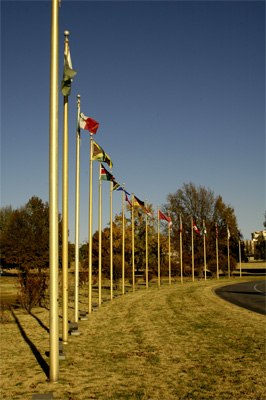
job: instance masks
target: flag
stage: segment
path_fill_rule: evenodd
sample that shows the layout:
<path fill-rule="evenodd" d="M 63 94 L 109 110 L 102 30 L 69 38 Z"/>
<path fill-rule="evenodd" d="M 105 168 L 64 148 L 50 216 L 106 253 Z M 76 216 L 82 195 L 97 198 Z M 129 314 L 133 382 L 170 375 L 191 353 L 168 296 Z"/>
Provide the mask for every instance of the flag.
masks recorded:
<path fill-rule="evenodd" d="M 230 235 L 231 237 L 230 232 L 230 231 L 228 227 L 227 228 L 228 239 L 230 239 Z"/>
<path fill-rule="evenodd" d="M 100 178 L 100 180 L 107 180 L 109 181 L 114 180 L 114 176 L 109 172 L 106 169 L 103 165 L 101 165 Z"/>
<path fill-rule="evenodd" d="M 106 162 L 109 166 L 111 169 L 113 166 L 113 164 L 110 158 L 98 144 L 93 141 L 93 149 L 92 160 L 95 161 L 99 161 Z"/>
<path fill-rule="evenodd" d="M 64 96 L 69 96 L 71 92 L 71 83 L 73 79 L 77 72 L 72 69 L 72 64 L 70 55 L 70 51 L 69 49 L 67 56 L 65 53 L 64 60 L 64 65 L 63 78 L 61 82 L 61 91 Z"/>
<path fill-rule="evenodd" d="M 80 113 L 79 118 L 79 129 L 83 129 L 87 130 L 91 133 L 96 134 L 97 130 L 99 126 L 99 123 L 93 119 L 85 116 L 83 113 Z"/>
<path fill-rule="evenodd" d="M 147 215 L 155 220 L 156 220 L 156 219 L 152 213 L 146 208 L 145 208 Z"/>
<path fill-rule="evenodd" d="M 123 191 L 126 193 L 124 194 L 130 195 L 130 193 L 128 192 L 120 186 L 115 190 L 119 191 Z"/>
<path fill-rule="evenodd" d="M 172 222 L 170 217 L 166 217 L 160 210 L 159 213 L 159 219 L 163 219 L 167 221 L 169 224 L 171 230 L 172 227 Z"/>
<path fill-rule="evenodd" d="M 243 238 L 243 236 L 240 230 L 238 231 L 239 239 L 240 240 L 244 239 Z"/>
<path fill-rule="evenodd" d="M 199 231 L 194 221 L 193 222 L 193 228 L 196 233 L 199 233 Z"/>
<path fill-rule="evenodd" d="M 137 206 L 144 207 L 144 202 L 139 199 L 135 196 L 134 197 L 134 206 Z"/>
<path fill-rule="evenodd" d="M 113 191 L 121 190 L 122 189 L 120 185 L 118 184 L 119 183 L 114 180 L 113 183 Z"/>
<path fill-rule="evenodd" d="M 180 232 L 181 234 L 183 230 L 182 225 L 182 220 L 180 215 Z"/>
<path fill-rule="evenodd" d="M 130 193 L 128 192 L 119 185 L 116 189 L 112 189 L 118 191 L 123 191 L 126 193 L 124 194 L 130 195 Z"/>
<path fill-rule="evenodd" d="M 216 238 L 218 238 L 218 227 L 216 223 Z"/>
<path fill-rule="evenodd" d="M 129 204 L 132 208 L 133 207 L 132 204 L 128 198 L 127 193 L 126 195 L 126 200 Z"/>

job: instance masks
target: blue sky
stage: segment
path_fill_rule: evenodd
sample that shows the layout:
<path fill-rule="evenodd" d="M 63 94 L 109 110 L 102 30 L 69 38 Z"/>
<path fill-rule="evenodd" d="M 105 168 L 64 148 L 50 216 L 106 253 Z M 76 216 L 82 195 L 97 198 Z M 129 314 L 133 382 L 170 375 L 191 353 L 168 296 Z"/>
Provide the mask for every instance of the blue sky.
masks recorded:
<path fill-rule="evenodd" d="M 77 94 L 81 94 L 81 112 L 99 122 L 100 126 L 94 139 L 113 160 L 113 175 L 120 184 L 125 182 L 126 190 L 156 207 L 166 203 L 166 196 L 190 182 L 209 188 L 234 208 L 239 227 L 247 240 L 251 238 L 251 232 L 263 229 L 265 205 L 265 2 L 259 1 L 62 1 L 59 15 L 60 33 L 59 82 L 63 78 L 64 30 L 70 30 L 69 40 L 73 67 L 77 72 L 69 99 L 69 239 L 74 243 L 75 213 L 75 186 Z M 11 204 L 14 208 L 24 205 L 33 194 L 48 202 L 49 196 L 49 101 L 50 79 L 50 35 L 51 1 L 1 1 L 1 207 Z M 88 238 L 89 159 L 89 133 L 81 130 L 81 170 L 80 239 L 81 243 Z M 63 96 L 59 93 L 59 210 L 62 211 L 62 136 Z M 98 228 L 98 164 L 94 161 L 93 174 L 93 232 Z M 109 221 L 109 184 L 103 181 L 103 228 Z M 122 193 L 116 191 L 113 195 L 113 216 L 122 210 Z"/>

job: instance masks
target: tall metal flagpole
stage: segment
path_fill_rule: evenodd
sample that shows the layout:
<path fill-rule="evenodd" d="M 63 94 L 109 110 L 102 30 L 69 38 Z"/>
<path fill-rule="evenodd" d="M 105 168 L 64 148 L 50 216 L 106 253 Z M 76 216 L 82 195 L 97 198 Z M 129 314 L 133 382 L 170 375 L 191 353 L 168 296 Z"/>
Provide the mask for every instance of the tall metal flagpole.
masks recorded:
<path fill-rule="evenodd" d="M 89 297 L 88 302 L 89 309 L 88 311 L 90 315 L 92 311 L 92 179 L 93 173 L 92 175 L 93 169 L 92 171 L 93 165 L 92 159 L 93 153 L 93 144 L 92 133 L 90 133 L 90 179 L 89 200 L 89 256 L 88 254 L 89 262 Z"/>
<path fill-rule="evenodd" d="M 159 205 L 157 208 L 158 227 L 158 256 L 158 287 L 160 287 L 160 230 L 159 226 L 160 222 L 159 215 Z"/>
<path fill-rule="evenodd" d="M 125 183 L 123 183 L 123 203 L 122 222 L 122 295 L 126 294 L 125 293 L 125 191 L 124 193 L 125 187 Z"/>
<path fill-rule="evenodd" d="M 98 304 L 100 308 L 102 300 L 101 299 L 102 295 L 101 291 L 102 287 L 102 280 L 101 282 L 102 274 L 102 212 L 101 208 L 102 204 L 102 189 L 101 172 L 101 168 L 102 164 L 100 162 L 99 165 L 99 264 L 98 275 L 99 273 L 98 282 Z"/>
<path fill-rule="evenodd" d="M 193 233 L 193 217 L 191 217 L 191 224 L 192 240 L 192 280 L 194 283 L 194 248 Z"/>
<path fill-rule="evenodd" d="M 242 273 L 241 260 L 241 244 L 240 233 L 239 236 L 239 263 L 240 273 L 240 277 L 242 277 Z"/>
<path fill-rule="evenodd" d="M 134 195 L 132 192 L 132 282 L 133 294 L 135 291 L 135 272 L 134 249 Z"/>
<path fill-rule="evenodd" d="M 180 216 L 180 268 L 181 280 L 181 284 L 183 284 L 183 261 L 182 257 L 183 259 L 182 252 L 182 226 L 181 213 Z"/>
<path fill-rule="evenodd" d="M 170 212 L 168 213 L 169 221 L 169 228 L 168 226 L 169 230 L 169 285 L 171 285 L 171 249 L 170 234 Z"/>
<path fill-rule="evenodd" d="M 148 215 L 146 211 L 146 288 L 147 290 L 149 286 L 148 279 Z M 145 207 L 147 210 L 147 199 L 145 202 Z"/>
<path fill-rule="evenodd" d="M 203 220 L 203 233 L 204 249 L 204 272 L 205 280 L 207 279 L 206 266 L 206 239 L 205 235 L 206 237 L 205 231 L 206 233 L 205 220 Z"/>
<path fill-rule="evenodd" d="M 113 182 L 111 179 L 110 184 L 110 300 L 114 299 L 113 298 L 113 226 L 112 207 L 112 196 L 113 186 Z"/>
<path fill-rule="evenodd" d="M 227 242 L 228 258 L 228 278 L 230 278 L 230 261 L 229 246 L 229 238 L 230 236 L 228 226 L 227 227 Z"/>
<path fill-rule="evenodd" d="M 217 271 L 217 279 L 219 279 L 219 267 L 218 252 L 218 230 L 217 223 L 215 224 L 216 228 L 216 255 Z"/>
<path fill-rule="evenodd" d="M 64 96 L 63 124 L 63 182 L 62 187 L 63 191 L 62 198 L 62 290 L 62 340 L 65 345 L 68 341 L 68 96 Z M 69 31 L 64 31 L 65 39 L 65 54 L 67 58 L 69 49 L 68 41 Z"/>
<path fill-rule="evenodd" d="M 79 227 L 80 205 L 80 131 L 79 126 L 80 104 L 80 95 L 77 95 L 78 100 L 77 101 L 77 124 L 76 147 L 76 189 L 75 198 L 76 202 L 75 217 L 75 272 L 74 270 L 75 278 L 75 283 L 74 314 L 74 322 L 78 323 L 79 299 Z"/>
<path fill-rule="evenodd" d="M 52 0 L 51 7 L 51 49 L 50 72 L 50 118 L 49 129 L 50 133 L 49 154 L 49 259 L 50 281 L 50 311 L 49 315 L 50 325 L 49 334 L 50 350 L 49 354 L 50 358 L 49 377 L 51 382 L 57 382 L 59 378 L 59 324 L 58 305 L 59 301 L 58 288 L 58 90 L 59 86 L 58 77 L 59 53 L 59 4 L 58 0 Z"/>

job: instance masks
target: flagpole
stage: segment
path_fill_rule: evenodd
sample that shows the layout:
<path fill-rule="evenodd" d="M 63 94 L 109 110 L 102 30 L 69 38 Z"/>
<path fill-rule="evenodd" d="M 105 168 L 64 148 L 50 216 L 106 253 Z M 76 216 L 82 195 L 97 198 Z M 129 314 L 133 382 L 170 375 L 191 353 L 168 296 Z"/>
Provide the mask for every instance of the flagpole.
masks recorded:
<path fill-rule="evenodd" d="M 89 256 L 88 254 L 89 262 L 89 297 L 88 302 L 89 309 L 88 311 L 90 315 L 92 311 L 91 303 L 92 305 L 92 181 L 93 173 L 92 175 L 93 169 L 92 155 L 93 153 L 93 144 L 92 133 L 90 133 L 90 179 L 89 200 Z"/>
<path fill-rule="evenodd" d="M 125 183 L 123 183 L 123 196 L 122 221 L 122 295 L 126 294 L 125 293 L 125 191 L 124 193 L 125 187 Z"/>
<path fill-rule="evenodd" d="M 63 178 L 62 187 L 63 191 L 62 196 L 62 290 L 62 340 L 65 345 L 68 341 L 68 96 L 64 96 L 63 123 Z M 65 50 L 64 50 L 66 57 L 68 56 L 69 46 L 68 47 L 69 39 L 68 41 L 69 31 L 64 31 L 65 39 Z"/>
<path fill-rule="evenodd" d="M 114 299 L 113 298 L 113 230 L 112 211 L 112 196 L 113 186 L 113 182 L 111 179 L 110 184 L 110 300 Z"/>
<path fill-rule="evenodd" d="M 206 244 L 205 231 L 206 229 L 205 224 L 205 220 L 203 220 L 203 232 L 204 248 L 204 270 L 205 280 L 207 279 L 206 276 L 207 278 L 206 269 Z"/>
<path fill-rule="evenodd" d="M 192 240 L 192 280 L 194 283 L 194 248 L 193 233 L 193 217 L 191 217 L 191 224 Z"/>
<path fill-rule="evenodd" d="M 59 25 L 59 4 L 58 0 L 52 0 L 51 7 L 51 30 L 50 73 L 50 114 L 49 129 L 50 133 L 49 154 L 49 260 L 50 282 L 50 292 L 49 335 L 50 349 L 49 354 L 50 358 L 49 369 L 49 376 L 50 382 L 57 382 L 59 378 L 59 326 L 58 305 L 59 301 L 58 288 L 58 90 L 59 86 L 58 77 L 59 53 L 58 49 L 59 45 L 59 37 L 58 33 Z"/>
<path fill-rule="evenodd" d="M 74 310 L 74 323 L 78 323 L 79 299 L 79 226 L 80 204 L 80 132 L 79 125 L 80 103 L 80 95 L 77 95 L 77 124 L 76 147 L 76 191 L 75 195 L 76 199 L 75 220 L 75 272 L 74 270 L 75 276 L 75 289 Z"/>
<path fill-rule="evenodd" d="M 134 195 L 132 192 L 132 284 L 133 294 L 135 291 L 135 270 L 134 253 Z"/>
<path fill-rule="evenodd" d="M 229 246 L 229 230 L 227 225 L 227 242 L 228 258 L 228 278 L 230 278 L 230 261 Z"/>
<path fill-rule="evenodd" d="M 216 253 L 217 269 L 217 279 L 219 279 L 219 267 L 218 252 L 218 231 L 217 222 L 216 225 Z"/>
<path fill-rule="evenodd" d="M 160 287 L 160 234 L 159 230 L 160 232 L 159 223 L 159 206 L 157 206 L 157 210 L 158 226 L 158 287 Z"/>
<path fill-rule="evenodd" d="M 182 252 L 182 226 L 181 213 L 180 216 L 180 268 L 181 280 L 181 284 L 183 284 L 183 261 L 182 257 L 183 259 Z"/>
<path fill-rule="evenodd" d="M 101 295 L 102 283 L 101 281 L 102 277 L 102 209 L 101 211 L 102 205 L 102 190 L 101 171 L 101 163 L 99 163 L 99 262 L 98 275 L 99 273 L 98 280 L 98 296 L 99 294 L 98 303 L 99 307 L 101 307 L 101 305 L 102 299 L 101 301 L 102 293 Z"/>
<path fill-rule="evenodd" d="M 168 212 L 169 222 L 169 285 L 171 285 L 171 257 L 170 253 L 171 255 L 171 250 L 170 235 L 170 212 Z"/>
<path fill-rule="evenodd" d="M 239 237 L 239 261 L 240 273 L 240 277 L 242 277 L 242 273 L 241 262 L 241 241 Z"/>
<path fill-rule="evenodd" d="M 146 288 L 147 290 L 149 286 L 148 283 L 148 215 L 146 211 Z M 145 200 L 145 207 L 147 210 L 147 200 Z"/>

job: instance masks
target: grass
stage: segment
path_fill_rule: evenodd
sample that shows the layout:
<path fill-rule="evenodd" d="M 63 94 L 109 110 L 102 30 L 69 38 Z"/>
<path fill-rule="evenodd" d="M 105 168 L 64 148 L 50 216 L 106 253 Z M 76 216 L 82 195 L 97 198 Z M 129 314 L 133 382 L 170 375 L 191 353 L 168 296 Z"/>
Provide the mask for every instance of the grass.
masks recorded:
<path fill-rule="evenodd" d="M 222 284 L 238 282 L 245 279 L 235 278 L 230 280 L 214 280 L 180 283 L 165 285 L 158 290 L 155 283 L 149 290 L 144 289 L 117 298 L 101 307 L 97 312 L 93 312 L 86 321 L 80 321 L 79 328 L 81 336 L 69 336 L 69 344 L 63 347 L 68 359 L 60 362 L 60 380 L 56 383 L 49 383 L 45 374 L 50 360 L 44 355 L 49 348 L 49 310 L 41 308 L 32 310 L 35 317 L 24 313 L 22 309 L 15 309 L 9 323 L 1 325 L 1 399 L 31 399 L 33 393 L 53 392 L 55 399 L 79 400 L 86 399 L 156 399 L 160 400 L 195 399 L 221 400 L 230 399 L 261 400 L 266 398 L 265 383 L 265 317 L 225 302 L 213 293 L 213 288 Z M 80 292 L 85 296 L 87 288 Z M 244 280 L 255 280 L 254 276 Z M 86 298 L 81 296 L 82 301 L 86 302 Z"/>

